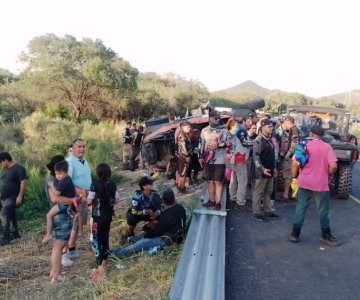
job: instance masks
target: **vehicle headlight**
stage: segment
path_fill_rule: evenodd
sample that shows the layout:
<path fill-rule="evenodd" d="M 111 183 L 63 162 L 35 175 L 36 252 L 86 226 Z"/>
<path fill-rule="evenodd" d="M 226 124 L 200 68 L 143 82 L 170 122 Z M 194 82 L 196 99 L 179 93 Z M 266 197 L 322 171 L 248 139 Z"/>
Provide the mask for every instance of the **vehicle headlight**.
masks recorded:
<path fill-rule="evenodd" d="M 353 153 L 349 150 L 343 150 L 335 149 L 334 151 L 336 155 L 337 158 L 339 159 L 350 160 L 351 158 L 351 153 Z"/>

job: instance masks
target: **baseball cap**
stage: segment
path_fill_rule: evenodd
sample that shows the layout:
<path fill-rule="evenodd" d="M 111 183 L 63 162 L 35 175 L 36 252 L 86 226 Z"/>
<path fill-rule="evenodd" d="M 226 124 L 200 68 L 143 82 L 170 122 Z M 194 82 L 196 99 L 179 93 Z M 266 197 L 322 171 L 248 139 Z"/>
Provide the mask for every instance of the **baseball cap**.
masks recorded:
<path fill-rule="evenodd" d="M 324 136 L 325 132 L 323 128 L 319 125 L 315 125 L 311 127 L 310 132 L 319 136 Z"/>
<path fill-rule="evenodd" d="M 273 125 L 273 123 L 267 118 L 263 118 L 265 119 L 262 119 L 260 124 L 261 126 L 261 127 L 269 125 Z"/>
<path fill-rule="evenodd" d="M 141 177 L 139 181 L 139 186 L 141 190 L 144 186 L 148 185 L 152 185 L 154 181 L 150 177 L 146 176 L 142 176 L 144 177 Z"/>

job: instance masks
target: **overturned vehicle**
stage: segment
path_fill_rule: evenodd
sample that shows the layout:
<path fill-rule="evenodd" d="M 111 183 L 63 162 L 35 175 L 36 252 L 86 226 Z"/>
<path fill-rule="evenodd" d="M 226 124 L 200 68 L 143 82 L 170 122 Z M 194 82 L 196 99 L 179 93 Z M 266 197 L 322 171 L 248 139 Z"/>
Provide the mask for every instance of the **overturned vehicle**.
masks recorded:
<path fill-rule="evenodd" d="M 325 130 L 325 135 L 323 138 L 324 141 L 330 144 L 333 148 L 338 160 L 338 169 L 330 184 L 332 193 L 338 198 L 345 199 L 349 197 L 352 187 L 352 168 L 358 158 L 358 151 L 356 139 L 349 133 L 350 117 L 350 113 L 343 109 L 324 107 L 296 105 L 289 105 L 287 108 L 287 113 L 293 117 L 294 117 L 296 125 L 300 130 L 303 137 L 308 136 L 312 125 L 321 125 Z"/>
<path fill-rule="evenodd" d="M 209 118 L 208 113 L 209 109 L 216 109 L 220 114 L 221 121 L 224 125 L 238 110 L 252 112 L 256 115 L 255 110 L 265 107 L 265 103 L 263 99 L 255 99 L 242 104 L 237 105 L 235 109 L 229 108 L 224 108 L 213 106 L 208 103 L 198 109 L 192 111 L 191 116 L 172 121 L 165 117 L 163 118 L 152 119 L 145 122 L 146 128 L 145 135 L 143 141 L 141 152 L 146 165 L 152 167 L 165 168 L 166 164 L 175 153 L 175 130 L 179 127 L 181 122 L 185 120 L 198 128 L 200 131 L 204 128 L 209 125 Z"/>

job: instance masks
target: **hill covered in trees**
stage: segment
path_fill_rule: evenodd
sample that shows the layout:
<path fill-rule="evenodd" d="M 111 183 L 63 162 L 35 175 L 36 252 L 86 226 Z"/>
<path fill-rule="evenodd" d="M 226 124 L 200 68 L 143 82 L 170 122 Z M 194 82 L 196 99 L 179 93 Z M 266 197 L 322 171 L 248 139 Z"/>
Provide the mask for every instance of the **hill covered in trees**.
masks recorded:
<path fill-rule="evenodd" d="M 118 121 L 123 120 L 142 120 L 163 115 L 167 115 L 171 117 L 184 115 L 187 109 L 192 109 L 209 100 L 216 105 L 236 107 L 238 103 L 259 97 L 266 99 L 266 109 L 275 113 L 280 103 L 329 105 L 339 107 L 346 107 L 352 110 L 354 114 L 360 115 L 360 110 L 356 105 L 360 99 L 360 91 L 356 91 L 317 99 L 298 93 L 292 93 L 264 88 L 252 81 L 247 81 L 233 87 L 212 93 L 200 82 L 196 80 L 188 80 L 175 74 L 160 75 L 155 73 L 143 73 L 135 68 L 127 61 L 108 47 L 100 40 L 94 40 L 87 38 L 79 40 L 69 34 L 62 37 L 52 34 L 48 34 L 33 38 L 18 58 L 26 67 L 20 74 L 15 75 L 7 70 L 0 68 L 0 113 L 2 121 L 20 119 L 37 111 L 41 111 L 51 117 L 58 117 L 80 121 L 87 119 L 95 121 L 106 120 Z"/>

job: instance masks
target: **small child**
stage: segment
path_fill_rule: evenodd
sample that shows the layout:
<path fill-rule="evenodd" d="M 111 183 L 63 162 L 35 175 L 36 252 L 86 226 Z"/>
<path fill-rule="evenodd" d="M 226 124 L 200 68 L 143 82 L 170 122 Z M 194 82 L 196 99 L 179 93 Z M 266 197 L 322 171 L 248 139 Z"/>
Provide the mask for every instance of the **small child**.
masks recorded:
<path fill-rule="evenodd" d="M 49 189 L 53 189 L 56 196 L 62 196 L 68 198 L 73 198 L 73 202 L 71 206 L 67 205 L 62 205 L 58 204 L 53 206 L 50 210 L 47 215 L 47 227 L 46 234 L 42 242 L 44 244 L 51 240 L 52 238 L 51 234 L 53 229 L 53 217 L 59 214 L 64 214 L 69 213 L 70 215 L 74 214 L 79 214 L 79 199 L 75 199 L 76 195 L 75 187 L 71 179 L 68 175 L 68 164 L 65 160 L 58 163 L 54 166 L 56 181 L 49 183 Z M 82 225 L 82 218 L 78 218 L 79 226 L 81 231 Z M 80 231 L 79 235 L 81 235 Z"/>
<path fill-rule="evenodd" d="M 96 169 L 98 180 L 94 181 L 92 185 L 91 191 L 95 192 L 95 196 L 93 200 L 88 198 L 88 205 L 92 207 L 92 216 L 93 220 L 92 227 L 92 233 L 93 239 L 92 244 L 98 267 L 91 272 L 90 279 L 95 282 L 101 281 L 105 276 L 105 269 L 106 263 L 109 253 L 109 236 L 112 219 L 114 212 L 113 207 L 115 203 L 116 186 L 115 182 L 111 180 L 111 170 L 109 165 L 105 163 L 100 163 Z"/>

